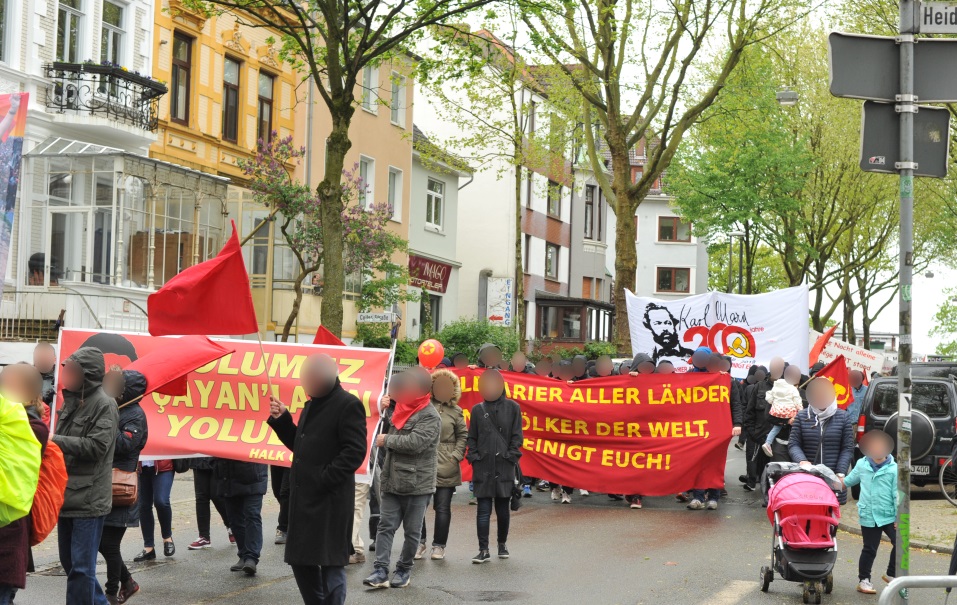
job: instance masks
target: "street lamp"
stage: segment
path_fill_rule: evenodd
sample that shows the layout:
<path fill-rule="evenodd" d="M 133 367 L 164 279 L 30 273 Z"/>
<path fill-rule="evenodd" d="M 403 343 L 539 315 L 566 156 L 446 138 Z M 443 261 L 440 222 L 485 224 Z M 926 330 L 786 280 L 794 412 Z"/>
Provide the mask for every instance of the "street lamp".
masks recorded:
<path fill-rule="evenodd" d="M 777 102 L 782 106 L 788 107 L 797 105 L 799 97 L 797 92 L 789 89 L 788 87 L 785 87 L 776 93 Z"/>
<path fill-rule="evenodd" d="M 739 261 L 738 284 L 738 293 L 742 294 L 743 254 L 743 239 L 746 234 L 742 231 L 733 231 L 728 234 L 729 254 L 728 285 L 728 293 L 731 293 L 733 289 L 732 272 L 733 262 L 733 238 L 739 238 Z"/>

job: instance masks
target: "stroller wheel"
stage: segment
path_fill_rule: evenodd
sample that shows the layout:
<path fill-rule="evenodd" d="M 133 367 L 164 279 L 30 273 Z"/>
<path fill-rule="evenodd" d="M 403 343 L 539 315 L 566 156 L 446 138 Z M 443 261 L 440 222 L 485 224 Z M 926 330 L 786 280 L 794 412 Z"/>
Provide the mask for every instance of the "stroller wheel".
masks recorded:
<path fill-rule="evenodd" d="M 770 584 L 773 580 L 773 572 L 768 566 L 763 566 L 760 571 L 760 575 L 759 580 L 761 584 L 761 588 L 762 592 L 768 592 Z"/>
<path fill-rule="evenodd" d="M 834 585 L 834 581 L 833 574 L 829 574 L 826 578 L 823 585 L 825 595 L 826 594 L 831 594 L 833 590 Z"/>
<path fill-rule="evenodd" d="M 806 587 L 805 586 L 803 593 L 803 603 L 806 605 L 812 602 L 811 598 L 811 594 L 808 588 Z"/>

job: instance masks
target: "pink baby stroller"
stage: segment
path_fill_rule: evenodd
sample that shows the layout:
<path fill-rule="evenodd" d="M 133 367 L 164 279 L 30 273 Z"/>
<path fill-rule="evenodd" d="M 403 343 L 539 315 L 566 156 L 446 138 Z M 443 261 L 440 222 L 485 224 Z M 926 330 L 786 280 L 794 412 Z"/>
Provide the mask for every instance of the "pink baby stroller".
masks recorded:
<path fill-rule="evenodd" d="M 825 480 L 825 476 L 833 483 L 836 479 L 828 469 L 820 467 L 805 470 L 793 463 L 770 463 L 767 470 L 768 492 L 768 517 L 773 526 L 772 551 L 772 567 L 762 567 L 760 579 L 763 591 L 767 592 L 776 572 L 786 581 L 803 583 L 803 603 L 821 604 L 823 594 L 830 594 L 833 588 L 833 570 L 837 557 L 836 535 L 840 517 L 840 507 L 834 492 Z"/>

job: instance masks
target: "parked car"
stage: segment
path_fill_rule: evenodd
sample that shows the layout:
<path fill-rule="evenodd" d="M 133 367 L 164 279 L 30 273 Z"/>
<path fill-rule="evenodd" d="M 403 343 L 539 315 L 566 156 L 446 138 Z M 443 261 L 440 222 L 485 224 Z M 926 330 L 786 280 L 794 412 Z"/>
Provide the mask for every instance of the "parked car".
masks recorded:
<path fill-rule="evenodd" d="M 912 372 L 912 405 L 911 483 L 920 487 L 937 482 L 941 466 L 947 462 L 953 454 L 957 432 L 957 365 L 942 363 L 914 364 Z M 897 376 L 877 378 L 871 382 L 861 409 L 857 430 L 858 440 L 867 431 L 879 429 L 889 433 L 896 440 L 897 436 L 899 401 Z M 855 454 L 855 461 L 863 456 L 858 448 Z"/>

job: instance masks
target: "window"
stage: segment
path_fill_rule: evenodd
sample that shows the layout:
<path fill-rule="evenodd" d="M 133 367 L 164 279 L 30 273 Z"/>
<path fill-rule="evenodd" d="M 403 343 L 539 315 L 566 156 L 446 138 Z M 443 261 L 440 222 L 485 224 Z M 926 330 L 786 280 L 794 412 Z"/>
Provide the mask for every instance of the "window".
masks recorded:
<path fill-rule="evenodd" d="M 189 106 L 191 71 L 191 51 L 192 39 L 180 34 L 176 33 L 173 40 L 171 86 L 170 117 L 172 121 L 187 125 L 189 118 Z"/>
<path fill-rule="evenodd" d="M 362 284 L 363 280 L 361 272 L 353 272 L 345 275 L 344 279 L 343 300 L 357 300 L 360 298 L 362 291 Z"/>
<path fill-rule="evenodd" d="M 444 225 L 444 191 L 445 185 L 443 182 L 429 178 L 427 186 L 426 215 L 426 227 L 438 230 L 442 230 Z"/>
<path fill-rule="evenodd" d="M 233 59 L 226 57 L 224 65 L 223 92 L 222 104 L 223 108 L 223 129 L 222 133 L 223 139 L 235 143 L 238 139 L 239 113 L 239 91 L 241 63 Z"/>
<path fill-rule="evenodd" d="M 76 63 L 80 61 L 79 54 L 81 21 L 83 16 L 81 0 L 60 0 L 58 7 L 57 38 L 57 49 L 56 56 L 58 61 Z"/>
<path fill-rule="evenodd" d="M 375 92 L 377 87 L 377 69 L 368 66 L 363 68 L 362 77 L 362 94 L 361 101 L 363 109 L 377 114 L 376 96 Z"/>
<path fill-rule="evenodd" d="M 548 186 L 547 203 L 547 210 L 548 214 L 554 217 L 560 217 L 561 213 L 561 205 L 562 187 L 556 182 L 549 180 Z"/>
<path fill-rule="evenodd" d="M 402 192 L 403 186 L 402 175 L 402 171 L 398 169 L 390 167 L 388 177 L 388 202 L 391 213 L 391 219 L 401 223 L 402 209 Z"/>
<path fill-rule="evenodd" d="M 267 143 L 272 140 L 272 122 L 273 106 L 274 76 L 260 71 L 258 78 L 258 97 L 257 138 Z"/>
<path fill-rule="evenodd" d="M 361 181 L 361 187 L 362 191 L 359 196 L 359 203 L 362 207 L 367 209 L 371 208 L 374 203 L 374 193 L 375 163 L 373 159 L 365 157 L 360 157 L 359 166 L 359 174 Z"/>
<path fill-rule="evenodd" d="M 525 273 L 528 273 L 530 264 L 529 262 L 530 256 L 530 251 L 532 236 L 528 234 L 524 234 L 524 260 L 523 265 Z"/>
<path fill-rule="evenodd" d="M 403 127 L 405 126 L 405 109 L 404 102 L 406 91 L 405 78 L 395 72 L 392 72 L 392 79 L 391 100 L 390 104 L 391 114 L 390 118 L 392 124 Z"/>
<path fill-rule="evenodd" d="M 102 20 L 101 35 L 100 58 L 101 62 L 110 62 L 117 65 L 122 63 L 123 22 L 124 7 L 107 0 L 104 0 Z"/>
<path fill-rule="evenodd" d="M 912 389 L 912 408 L 924 413 L 933 418 L 948 417 L 950 410 L 949 398 L 946 385 L 940 383 L 922 382 L 914 382 Z M 890 416 L 898 412 L 899 400 L 896 383 L 883 383 L 877 386 L 872 405 L 874 414 L 878 416 Z"/>
<path fill-rule="evenodd" d="M 546 243 L 545 276 L 551 279 L 558 279 L 559 267 L 559 260 L 560 250 L 559 246 L 551 243 Z"/>
<path fill-rule="evenodd" d="M 437 295 L 426 292 L 422 292 L 421 296 L 419 321 L 423 329 L 426 325 L 430 325 L 435 333 L 441 329 L 441 303 L 442 297 Z"/>
<path fill-rule="evenodd" d="M 530 135 L 534 134 L 536 126 L 536 113 L 537 105 L 535 101 L 531 101 L 529 105 L 528 120 L 528 131 Z"/>
<path fill-rule="evenodd" d="M 684 222 L 677 217 L 659 217 L 658 222 L 658 242 L 691 242 L 691 227 L 690 223 Z"/>
<path fill-rule="evenodd" d="M 585 228 L 584 235 L 585 239 L 594 239 L 595 231 L 595 206 L 594 199 L 595 187 L 590 185 L 585 187 L 585 216 L 584 220 L 585 224 Z"/>
<path fill-rule="evenodd" d="M 540 318 L 538 338 L 582 340 L 582 309 L 578 307 L 560 307 L 539 305 Z"/>
<path fill-rule="evenodd" d="M 657 268 L 656 291 L 661 292 L 686 293 L 690 293 L 690 269 L 686 268 Z"/>

